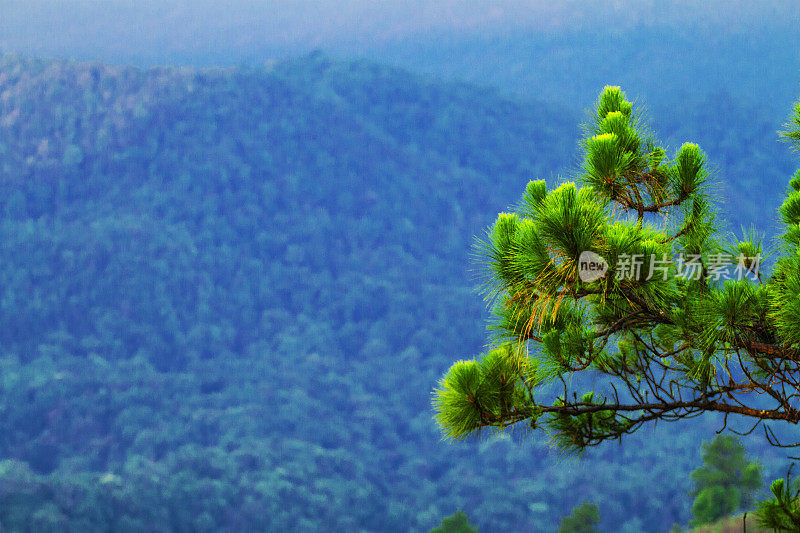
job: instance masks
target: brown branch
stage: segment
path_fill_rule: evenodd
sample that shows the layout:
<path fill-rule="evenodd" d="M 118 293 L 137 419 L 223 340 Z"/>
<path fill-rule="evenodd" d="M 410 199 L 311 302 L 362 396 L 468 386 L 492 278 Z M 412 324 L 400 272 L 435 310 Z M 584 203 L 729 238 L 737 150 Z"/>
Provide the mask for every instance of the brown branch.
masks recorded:
<path fill-rule="evenodd" d="M 800 361 L 800 350 L 783 346 L 776 344 L 754 341 L 744 341 L 744 347 L 763 356 L 767 356 L 771 358 L 795 361 Z"/>

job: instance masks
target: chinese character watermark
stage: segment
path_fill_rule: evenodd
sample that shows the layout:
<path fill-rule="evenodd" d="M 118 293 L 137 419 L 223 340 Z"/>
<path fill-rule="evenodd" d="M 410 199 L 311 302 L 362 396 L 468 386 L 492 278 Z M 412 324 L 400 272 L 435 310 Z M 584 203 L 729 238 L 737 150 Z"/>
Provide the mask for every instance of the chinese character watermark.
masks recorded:
<path fill-rule="evenodd" d="M 724 253 L 716 253 L 705 256 L 698 254 L 681 254 L 671 259 L 664 253 L 660 259 L 656 255 L 634 254 L 619 254 L 614 270 L 616 280 L 632 279 L 649 281 L 654 278 L 666 281 L 671 273 L 677 278 L 688 280 L 699 280 L 703 278 L 714 281 L 751 278 L 758 278 L 762 258 L 760 254 L 755 256 L 735 255 Z M 583 251 L 578 260 L 578 273 L 581 280 L 588 283 L 606 276 L 610 269 L 607 260 L 593 251 Z"/>

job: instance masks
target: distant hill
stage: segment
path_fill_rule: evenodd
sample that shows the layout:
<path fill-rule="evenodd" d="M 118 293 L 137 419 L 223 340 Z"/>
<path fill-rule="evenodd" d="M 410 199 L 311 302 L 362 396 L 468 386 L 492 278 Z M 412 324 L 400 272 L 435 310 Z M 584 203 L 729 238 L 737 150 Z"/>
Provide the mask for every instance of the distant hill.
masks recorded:
<path fill-rule="evenodd" d="M 470 253 L 474 237 L 520 197 L 528 178 L 569 179 L 577 161 L 580 114 L 560 104 L 509 99 L 495 90 L 439 81 L 364 61 L 334 61 L 316 54 L 258 69 L 137 68 L 0 56 L 0 387 L 0 524 L 84 530 L 160 527 L 166 530 L 426 530 L 460 507 L 485 531 L 552 529 L 577 501 L 596 500 L 607 523 L 670 525 L 687 517 L 686 475 L 695 465 L 698 439 L 713 426 L 699 425 L 666 443 L 643 437 L 636 446 L 599 450 L 584 461 L 556 461 L 540 440 L 522 444 L 507 438 L 455 445 L 443 444 L 431 418 L 430 391 L 452 361 L 473 355 L 485 343 L 485 306 L 475 291 L 477 268 Z M 670 136 L 706 136 L 713 163 L 735 171 L 778 152 L 759 143 L 770 126 L 733 97 L 704 96 L 658 124 Z M 653 466 L 639 474 L 628 465 L 646 461 Z M 708 130 L 709 117 L 724 120 L 717 130 Z M 723 125 L 752 126 L 741 135 Z M 778 167 L 768 178 L 783 187 Z"/>
<path fill-rule="evenodd" d="M 391 523 L 422 530 L 439 521 L 448 500 L 418 486 L 419 479 L 439 479 L 448 448 L 440 447 L 430 417 L 429 392 L 454 355 L 479 349 L 483 341 L 482 302 L 473 296 L 469 257 L 472 237 L 518 195 L 528 178 L 551 173 L 569 159 L 577 133 L 576 117 L 557 106 L 513 103 L 490 91 L 432 81 L 368 63 L 336 63 L 316 55 L 263 70 L 148 70 L 4 56 L 0 62 L 0 164 L 2 231 L 0 333 L 4 370 L 2 456 L 21 461 L 7 467 L 23 474 L 25 491 L 43 495 L 28 503 L 49 520 L 109 520 L 61 504 L 59 480 L 95 475 L 91 483 L 73 488 L 121 509 L 113 518 L 157 523 L 164 512 L 171 527 L 199 528 L 197 521 L 238 530 L 238 522 L 291 531 L 313 522 L 346 531 L 355 523 L 376 531 Z M 0 507 L 4 525 L 21 513 L 13 503 Z M 153 508 L 139 509 L 140 491 L 154 494 Z M 94 493 L 108 472 L 115 492 Z M 196 491 L 208 493 L 214 504 L 199 502 Z"/>

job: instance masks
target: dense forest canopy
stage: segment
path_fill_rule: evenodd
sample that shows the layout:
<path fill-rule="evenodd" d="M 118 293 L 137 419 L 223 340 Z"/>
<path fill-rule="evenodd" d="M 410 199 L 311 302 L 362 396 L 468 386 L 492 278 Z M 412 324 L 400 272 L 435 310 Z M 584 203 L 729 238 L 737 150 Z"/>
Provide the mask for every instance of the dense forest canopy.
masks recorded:
<path fill-rule="evenodd" d="M 485 530 L 553 529 L 577 502 L 592 500 L 601 506 L 604 524 L 626 524 L 629 531 L 689 521 L 689 473 L 699 460 L 698 443 L 717 425 L 701 423 L 671 440 L 643 438 L 638 445 L 594 454 L 582 462 L 552 460 L 544 442 L 482 441 L 460 448 L 442 445 L 429 409 L 430 387 L 458 354 L 469 355 L 483 346 L 486 309 L 476 297 L 470 250 L 473 240 L 501 209 L 516 202 L 520 186 L 533 178 L 568 176 L 576 159 L 581 110 L 550 102 L 503 97 L 498 91 L 418 76 L 365 61 L 334 61 L 319 53 L 267 67 L 200 70 L 185 68 L 147 69 L 29 58 L 8 54 L 0 57 L 0 233 L 0 368 L 1 523 L 12 527 L 33 517 L 35 527 L 136 529 L 151 523 L 167 529 L 236 529 L 427 530 L 460 508 Z M 722 182 L 733 224 L 756 222 L 771 232 L 771 221 L 747 199 L 758 189 L 776 206 L 793 162 L 773 133 L 781 124 L 731 94 L 702 94 L 681 105 L 681 114 L 657 112 L 670 104 L 653 105 L 654 122 L 668 140 L 692 138 L 703 145 Z M 627 467 L 667 453 L 675 458 L 641 476 Z"/>

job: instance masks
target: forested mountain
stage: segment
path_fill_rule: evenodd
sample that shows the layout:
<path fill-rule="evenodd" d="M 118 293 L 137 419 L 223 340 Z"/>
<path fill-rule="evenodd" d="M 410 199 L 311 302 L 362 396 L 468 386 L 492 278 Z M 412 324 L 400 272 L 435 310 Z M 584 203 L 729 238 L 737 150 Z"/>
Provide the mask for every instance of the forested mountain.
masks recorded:
<path fill-rule="evenodd" d="M 580 110 L 549 102 L 512 100 L 493 90 L 437 81 L 364 61 L 344 62 L 316 54 L 258 69 L 135 68 L 0 56 L 0 251 L 0 523 L 12 529 L 32 518 L 34 528 L 68 527 L 74 530 L 238 530 L 425 531 L 461 507 L 483 531 L 554 530 L 559 518 L 584 499 L 598 502 L 606 524 L 626 524 L 630 531 L 664 529 L 689 517 L 688 474 L 697 463 L 699 442 L 717 428 L 716 420 L 683 427 L 666 441 L 648 434 L 577 459 L 560 460 L 541 442 L 522 444 L 506 438 L 454 445 L 443 443 L 431 417 L 430 393 L 440 375 L 456 359 L 473 355 L 485 343 L 484 304 L 475 291 L 479 269 L 470 253 L 474 236 L 519 198 L 529 178 L 569 179 L 577 162 Z M 653 130 L 662 132 L 673 148 L 687 139 L 700 142 L 717 168 L 733 223 L 775 219 L 744 202 L 754 189 L 767 190 L 776 205 L 793 167 L 788 149 L 775 141 L 777 125 L 731 95 L 713 94 L 690 102 L 654 104 Z M 648 464 L 644 474 L 630 464 Z"/>

